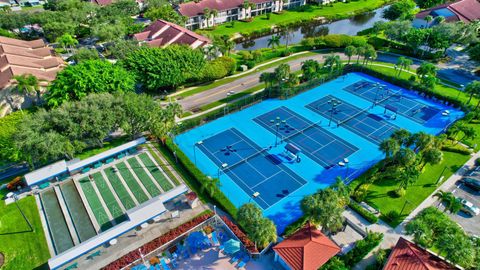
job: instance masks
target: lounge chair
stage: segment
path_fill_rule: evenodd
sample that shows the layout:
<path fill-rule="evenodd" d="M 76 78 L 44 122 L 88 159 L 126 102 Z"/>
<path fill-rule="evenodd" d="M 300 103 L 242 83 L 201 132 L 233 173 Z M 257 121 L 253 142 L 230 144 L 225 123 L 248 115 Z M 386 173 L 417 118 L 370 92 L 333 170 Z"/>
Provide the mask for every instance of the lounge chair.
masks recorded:
<path fill-rule="evenodd" d="M 170 268 L 166 262 L 164 258 L 161 259 L 161 264 L 164 270 L 170 270 Z"/>
<path fill-rule="evenodd" d="M 215 231 L 211 233 L 212 237 L 213 238 L 211 238 L 213 242 L 214 246 L 219 246 L 220 244 L 219 240 L 218 240 L 216 231 Z"/>
<path fill-rule="evenodd" d="M 236 254 L 230 261 L 231 264 L 235 264 L 242 256 L 240 253 L 236 253 Z"/>
<path fill-rule="evenodd" d="M 239 263 L 236 267 L 237 268 L 242 268 L 249 262 L 250 258 L 248 255 L 244 257 Z"/>

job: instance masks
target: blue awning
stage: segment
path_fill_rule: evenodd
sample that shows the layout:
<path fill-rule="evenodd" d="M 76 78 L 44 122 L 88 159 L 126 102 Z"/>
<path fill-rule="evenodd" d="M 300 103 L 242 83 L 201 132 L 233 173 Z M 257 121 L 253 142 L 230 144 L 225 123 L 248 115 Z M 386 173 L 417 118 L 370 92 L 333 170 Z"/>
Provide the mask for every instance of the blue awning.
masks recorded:
<path fill-rule="evenodd" d="M 295 155 L 299 153 L 300 152 L 302 151 L 296 146 L 290 143 L 288 143 L 285 147 L 285 149 Z"/>

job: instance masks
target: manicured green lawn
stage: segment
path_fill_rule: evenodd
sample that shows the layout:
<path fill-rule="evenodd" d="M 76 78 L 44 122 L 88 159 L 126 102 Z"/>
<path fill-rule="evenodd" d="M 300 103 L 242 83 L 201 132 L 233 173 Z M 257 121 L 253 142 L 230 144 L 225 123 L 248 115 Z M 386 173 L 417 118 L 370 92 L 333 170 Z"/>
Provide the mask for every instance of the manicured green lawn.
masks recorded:
<path fill-rule="evenodd" d="M 334 3 L 332 7 L 328 6 L 321 6 L 309 5 L 302 11 L 291 10 L 289 11 L 285 11 L 281 14 L 276 14 L 272 13 L 269 20 L 263 15 L 257 16 L 250 22 L 236 21 L 233 27 L 228 23 L 217 26 L 213 31 L 203 31 L 216 35 L 227 35 L 231 36 L 237 33 L 244 34 L 249 34 L 253 32 L 265 29 L 269 29 L 275 25 L 283 25 L 303 21 L 308 21 L 320 17 L 324 17 L 331 20 L 340 19 L 355 15 L 355 12 L 360 13 L 375 9 L 386 4 L 389 1 L 381 0 L 361 0 L 357 1 L 351 1 L 348 3 L 338 2 Z"/>
<path fill-rule="evenodd" d="M 15 204 L 5 205 L 3 199 L 0 203 L 0 250 L 5 256 L 5 265 L 0 269 L 5 270 L 30 270 L 44 265 L 50 257 L 49 251 L 47 245 L 38 210 L 33 195 L 20 200 L 19 204 L 34 228 L 34 232 L 28 232 L 29 228 Z M 0 196 L 4 197 L 6 190 L 0 191 Z M 48 269 L 47 266 L 42 268 Z"/>
<path fill-rule="evenodd" d="M 109 142 L 105 142 L 101 148 L 97 148 L 86 150 L 81 153 L 76 155 L 75 157 L 80 159 L 82 160 L 106 151 L 113 148 L 123 144 L 127 142 L 128 141 L 128 137 L 124 136 L 124 137 L 117 138 Z"/>
<path fill-rule="evenodd" d="M 369 186 L 368 193 L 366 200 L 370 205 L 378 209 L 383 215 L 387 214 L 391 211 L 397 211 L 399 214 L 404 206 L 405 206 L 401 217 L 392 221 L 384 219 L 391 225 L 395 227 L 414 209 L 434 191 L 437 187 L 436 182 L 442 174 L 442 171 L 446 168 L 443 174 L 445 180 L 461 167 L 471 156 L 448 152 L 444 152 L 443 161 L 439 164 L 433 166 L 427 165 L 416 183 L 408 187 L 406 195 L 400 198 L 395 198 L 391 195 L 398 187 L 398 182 L 394 179 L 386 179 L 377 181 Z M 354 185 L 359 182 L 359 178 L 352 183 Z"/>

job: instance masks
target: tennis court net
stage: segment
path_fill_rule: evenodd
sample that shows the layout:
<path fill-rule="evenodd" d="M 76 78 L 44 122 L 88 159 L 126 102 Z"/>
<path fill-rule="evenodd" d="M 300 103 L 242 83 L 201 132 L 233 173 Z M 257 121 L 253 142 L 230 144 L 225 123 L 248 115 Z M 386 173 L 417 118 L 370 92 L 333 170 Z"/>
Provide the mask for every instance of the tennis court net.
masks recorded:
<path fill-rule="evenodd" d="M 367 113 L 371 108 L 372 107 L 367 107 L 367 108 L 360 110 L 357 112 L 353 114 L 347 118 L 341 121 L 338 121 L 337 126 L 340 126 L 349 121 L 359 116 Z"/>
<path fill-rule="evenodd" d="M 251 159 L 261 154 L 262 154 L 271 148 L 272 147 L 268 147 L 266 148 L 256 148 L 256 152 L 237 162 L 231 165 L 229 164 L 227 164 L 224 168 L 222 164 L 222 170 L 231 170 L 236 167 L 247 162 Z"/>
<path fill-rule="evenodd" d="M 322 121 L 317 121 L 319 122 L 312 123 L 303 128 L 299 130 L 298 130 L 292 134 L 291 134 L 287 136 L 282 136 L 281 141 L 285 141 L 300 134 L 302 134 L 307 130 L 311 129 L 311 128 L 320 126 L 321 122 Z"/>

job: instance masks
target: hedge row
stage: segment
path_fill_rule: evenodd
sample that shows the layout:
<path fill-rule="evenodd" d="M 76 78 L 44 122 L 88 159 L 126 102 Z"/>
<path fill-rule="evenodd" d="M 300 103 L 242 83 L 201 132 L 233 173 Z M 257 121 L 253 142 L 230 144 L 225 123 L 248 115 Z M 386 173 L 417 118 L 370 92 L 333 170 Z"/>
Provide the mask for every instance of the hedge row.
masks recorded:
<path fill-rule="evenodd" d="M 351 45 L 358 47 L 364 46 L 368 43 L 365 37 L 357 36 L 352 36 L 341 34 L 331 34 L 333 35 L 319 36 L 321 37 L 306 38 L 301 41 L 301 44 L 306 47 L 313 48 L 342 48 Z"/>
<path fill-rule="evenodd" d="M 466 148 L 461 145 L 454 145 L 452 146 L 444 146 L 442 147 L 442 151 L 444 151 L 456 153 L 467 155 L 470 155 L 471 153 L 471 151 L 470 150 Z"/>
<path fill-rule="evenodd" d="M 378 221 L 378 217 L 372 213 L 367 210 L 355 201 L 354 200 L 350 200 L 349 207 L 356 212 L 366 219 L 368 221 L 371 223 L 377 223 Z"/>
<path fill-rule="evenodd" d="M 354 248 L 342 257 L 344 262 L 347 267 L 352 267 L 362 260 L 368 253 L 379 245 L 383 239 L 383 233 L 369 232 L 365 238 L 357 241 Z"/>
<path fill-rule="evenodd" d="M 179 163 L 178 166 L 181 166 L 183 170 L 181 171 L 188 173 L 189 175 L 188 179 L 191 179 L 196 182 L 196 186 L 202 187 L 210 179 L 201 171 L 192 162 L 179 148 L 175 146 L 171 139 L 167 139 L 164 144 L 171 153 L 175 152 L 177 158 Z M 211 199 L 230 215 L 235 218 L 236 217 L 237 209 L 226 196 L 222 193 L 218 187 L 215 187 L 215 190 L 212 198 Z M 208 196 L 210 194 L 205 194 Z"/>

